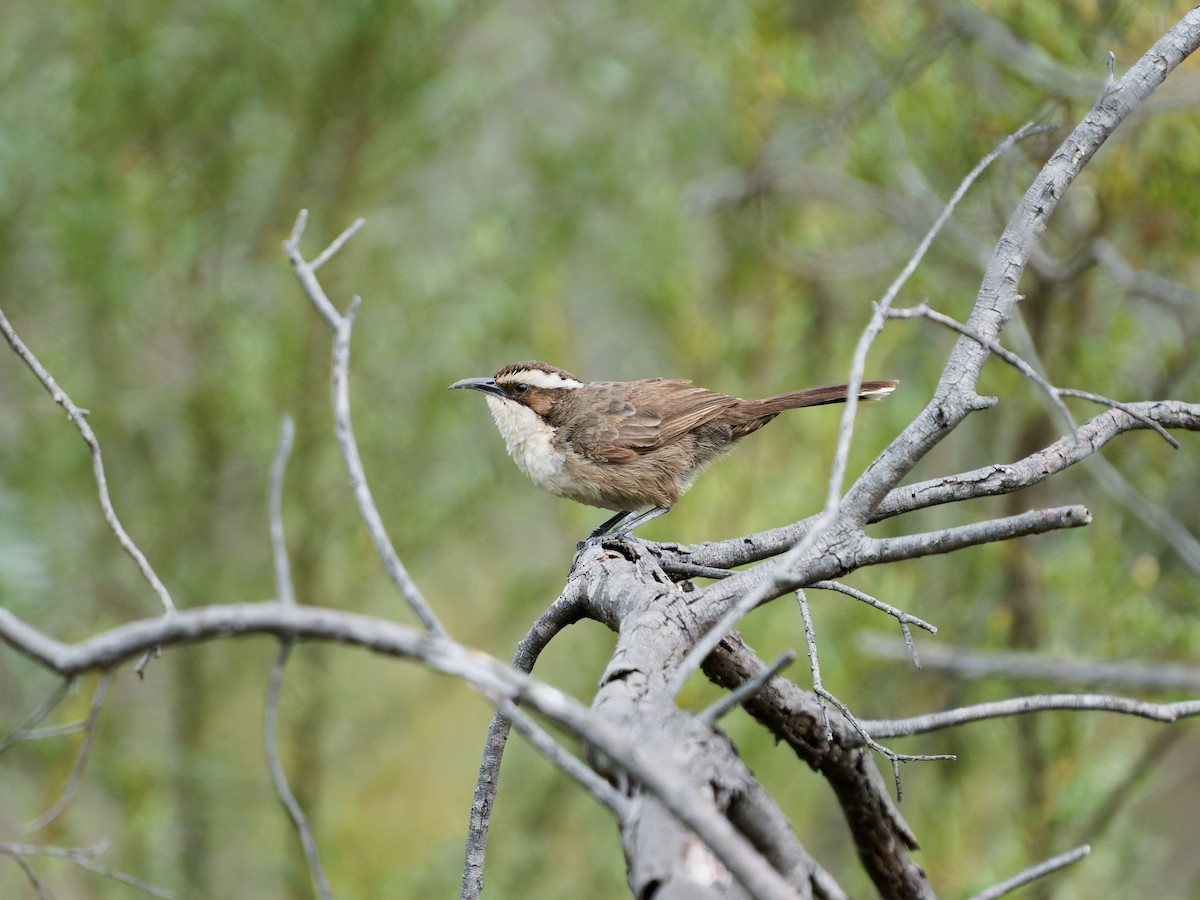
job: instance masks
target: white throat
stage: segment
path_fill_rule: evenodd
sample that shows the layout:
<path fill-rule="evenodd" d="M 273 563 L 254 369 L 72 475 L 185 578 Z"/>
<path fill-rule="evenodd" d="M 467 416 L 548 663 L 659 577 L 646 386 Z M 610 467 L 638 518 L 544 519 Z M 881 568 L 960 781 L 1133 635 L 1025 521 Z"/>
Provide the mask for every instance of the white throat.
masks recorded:
<path fill-rule="evenodd" d="M 563 475 L 564 455 L 552 446 L 553 428 L 530 409 L 516 402 L 489 395 L 485 397 L 491 414 L 506 443 L 508 452 L 518 466 L 537 486 L 558 496 L 564 496 L 569 487 Z M 562 379 L 558 379 L 558 386 L 562 386 Z"/>

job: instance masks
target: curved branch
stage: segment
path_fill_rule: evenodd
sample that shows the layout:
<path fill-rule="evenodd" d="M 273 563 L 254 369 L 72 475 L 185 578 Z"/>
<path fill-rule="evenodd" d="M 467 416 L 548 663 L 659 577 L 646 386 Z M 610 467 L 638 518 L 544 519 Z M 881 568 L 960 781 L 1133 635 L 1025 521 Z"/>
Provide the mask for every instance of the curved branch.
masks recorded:
<path fill-rule="evenodd" d="M 355 317 L 361 298 L 353 298 L 345 315 L 339 314 L 316 278 L 316 270 L 338 252 L 364 223 L 359 218 L 310 263 L 303 258 L 299 246 L 307 221 L 307 210 L 301 210 L 288 241 L 284 241 L 284 248 L 304 291 L 317 311 L 334 333 L 332 375 L 335 433 L 349 478 L 353 495 L 374 546 L 390 578 L 424 627 L 433 634 L 445 636 L 446 631 L 421 593 L 394 549 L 370 490 L 352 426 L 349 396 L 349 345 Z"/>
<path fill-rule="evenodd" d="M 169 592 L 141 550 L 129 536 L 116 513 L 111 500 L 99 440 L 86 418 L 88 412 L 76 405 L 17 334 L 0 309 L 0 331 L 17 355 L 29 368 L 58 405 L 63 408 L 89 449 L 103 517 L 122 548 L 134 561 L 143 577 L 150 585 L 158 597 L 168 615 L 175 612 L 175 606 Z"/>
<path fill-rule="evenodd" d="M 498 711 L 490 724 L 482 755 L 470 813 L 460 896 L 465 900 L 479 897 L 482 891 L 487 844 L 492 812 L 498 787 L 499 771 L 512 722 Z M 537 659 L 553 637 L 565 628 L 583 618 L 587 613 L 581 592 L 570 589 L 572 583 L 543 614 L 520 642 L 512 662 L 513 668 L 526 673 L 531 672 Z"/>
<path fill-rule="evenodd" d="M 999 240 L 983 278 L 975 306 L 965 325 L 974 334 L 994 341 L 1009 321 L 1019 297 L 1017 289 L 1027 261 L 1063 195 L 1099 148 L 1140 102 L 1150 95 L 1182 61 L 1200 45 L 1200 9 L 1191 10 L 1145 53 L 1120 79 L 1107 86 L 1091 110 L 1046 163 L 1024 195 Z M 914 466 L 978 407 L 975 389 L 981 369 L 991 353 L 973 338 L 963 337 L 956 342 L 932 400 L 913 422 L 881 453 L 845 496 L 845 502 L 851 509 L 863 504 L 871 512 Z"/>
<path fill-rule="evenodd" d="M 705 842 L 739 882 L 753 895 L 768 898 L 793 898 L 795 893 L 724 816 L 692 794 L 687 780 L 678 773 L 665 769 L 611 725 L 589 714 L 588 710 L 560 691 L 479 652 L 464 647 L 451 640 L 379 619 L 351 612 L 270 602 L 258 604 L 234 604 L 190 609 L 172 616 L 128 623 L 75 644 L 64 643 L 42 633 L 0 607 L 0 640 L 51 670 L 67 675 L 113 667 L 155 646 L 186 644 L 234 636 L 272 635 L 278 638 L 328 641 L 357 646 L 384 655 L 416 659 L 434 670 L 464 679 L 486 697 L 492 693 L 526 705 L 582 738 L 655 796 L 666 809 Z"/>

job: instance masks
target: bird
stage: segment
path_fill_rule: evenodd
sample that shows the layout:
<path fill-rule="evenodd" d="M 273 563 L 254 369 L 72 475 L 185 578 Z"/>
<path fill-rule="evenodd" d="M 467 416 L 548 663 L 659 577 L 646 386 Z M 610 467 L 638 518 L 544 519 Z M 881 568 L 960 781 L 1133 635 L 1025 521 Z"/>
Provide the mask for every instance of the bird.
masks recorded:
<path fill-rule="evenodd" d="M 762 399 L 742 399 L 699 387 L 690 381 L 657 377 L 630 381 L 583 381 L 565 370 L 538 360 L 525 360 L 506 365 L 490 377 L 464 378 L 449 386 L 449 390 L 466 389 L 483 392 L 494 421 L 517 467 L 542 490 L 576 502 L 617 513 L 595 529 L 581 545 L 598 540 L 623 538 L 644 523 L 669 511 L 690 487 L 702 469 L 785 410 L 847 401 L 849 384 L 835 384 L 794 391 Z M 857 392 L 860 400 L 878 400 L 894 392 L 898 380 L 862 381 Z"/>

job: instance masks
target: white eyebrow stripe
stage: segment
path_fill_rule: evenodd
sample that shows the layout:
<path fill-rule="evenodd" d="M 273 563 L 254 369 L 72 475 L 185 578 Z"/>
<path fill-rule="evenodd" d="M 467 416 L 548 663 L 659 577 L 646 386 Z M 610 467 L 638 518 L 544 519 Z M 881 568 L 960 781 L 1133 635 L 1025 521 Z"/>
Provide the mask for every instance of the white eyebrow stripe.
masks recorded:
<path fill-rule="evenodd" d="M 529 369 L 508 373 L 503 378 L 503 383 L 510 384 L 520 382 L 526 383 L 534 387 L 546 389 L 555 389 L 566 388 L 571 389 L 582 387 L 582 383 L 576 380 L 564 378 L 558 374 L 537 369 Z"/>

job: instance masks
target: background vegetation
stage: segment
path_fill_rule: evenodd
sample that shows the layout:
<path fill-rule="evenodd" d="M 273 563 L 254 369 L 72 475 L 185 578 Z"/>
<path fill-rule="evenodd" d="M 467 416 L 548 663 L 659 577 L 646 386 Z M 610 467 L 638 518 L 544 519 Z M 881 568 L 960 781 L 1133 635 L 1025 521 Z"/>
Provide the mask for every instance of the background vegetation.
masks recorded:
<path fill-rule="evenodd" d="M 405 618 L 350 503 L 329 425 L 327 334 L 294 286 L 280 246 L 301 206 L 312 210 L 311 250 L 361 214 L 368 226 L 322 275 L 339 302 L 363 295 L 353 362 L 355 418 L 368 470 L 398 549 L 443 620 L 459 639 L 504 658 L 561 585 L 575 542 L 599 517 L 533 490 L 511 466 L 478 398 L 446 394 L 449 382 L 535 356 L 590 377 L 682 376 L 733 394 L 758 395 L 841 379 L 868 311 L 963 174 L 1004 135 L 1031 118 L 1072 126 L 1098 94 L 1109 49 L 1121 71 L 1189 5 L 1131 0 L 680 3 L 411 0 L 181 4 L 65 2 L 7 7 L 0 30 L 0 305 L 100 433 L 117 508 L 181 605 L 269 598 L 273 591 L 266 525 L 266 473 L 282 412 L 299 420 L 285 511 L 301 601 Z M 1097 845 L 1089 862 L 1039 889 L 1060 897 L 1114 896 L 1113 885 L 1138 884 L 1146 896 L 1193 897 L 1200 884 L 1200 744 L 1192 728 L 1091 715 L 1046 715 L 907 742 L 904 750 L 959 753 L 959 762 L 908 768 L 903 809 L 923 844 L 922 862 L 946 896 L 961 895 L 1085 839 Z M 84 785 L 67 813 L 33 837 L 60 845 L 111 841 L 105 861 L 192 897 L 307 897 L 307 872 L 264 768 L 259 719 L 274 643 L 250 641 L 171 652 L 141 682 L 123 670 L 112 689 Z M 358 653 L 302 646 L 294 656 L 282 703 L 284 759 L 313 822 L 335 892 L 344 897 L 447 897 L 457 890 L 467 810 L 490 708 L 458 683 Z M 858 574 L 853 583 L 940 626 L 937 642 L 1086 658 L 1194 661 L 1200 652 L 1196 571 L 1094 479 L 1089 464 L 1031 497 L 996 499 L 997 507 L 1087 501 L 1096 520 L 1090 528 Z M 157 604 L 100 520 L 85 448 L 13 355 L 0 352 L 0 602 L 66 639 L 157 612 Z M 1200 70 L 1192 59 L 1095 159 L 1054 221 L 1046 246 L 1060 258 L 1103 236 L 1135 267 L 1200 286 Z M 1126 399 L 1200 396 L 1195 344 L 1200 308 L 1147 302 L 1095 265 L 1066 280 L 1032 273 L 1024 287 L 1028 342 L 1054 381 Z M 617 833 L 596 805 L 517 742 L 505 766 L 490 850 L 490 897 L 615 897 L 625 890 Z M 836 414 L 815 410 L 780 419 L 707 478 L 645 536 L 691 542 L 765 528 L 812 513 L 822 498 Z M 865 717 L 900 715 L 1053 687 L 1032 681 L 961 681 L 862 653 L 858 635 L 890 623 L 835 596 L 814 597 L 827 685 Z M 970 307 L 985 256 L 1012 204 L 1059 136 L 1026 143 L 987 175 L 904 295 L 958 316 Z M 830 795 L 738 713 L 726 726 L 812 850 L 856 897 L 868 894 Z M 1057 434 L 1034 389 L 994 362 L 981 385 L 1004 403 L 969 422 L 916 476 L 1018 457 Z M 952 338 L 923 323 L 892 323 L 877 346 L 867 375 L 904 380 L 895 398 L 863 411 L 856 458 L 862 464 L 927 400 Z M 1178 453 L 1148 432 L 1123 437 L 1104 454 L 1145 496 L 1197 532 L 1200 447 L 1187 438 Z M 0 840 L 10 840 L 59 796 L 79 735 L 17 746 L 0 761 Z M 537 672 L 586 701 L 613 642 L 599 625 L 584 624 L 554 643 Z M 0 732 L 14 729 L 52 686 L 24 659 L 0 651 Z M 803 640 L 797 611 L 779 603 L 750 619 L 745 632 L 766 659 Z M 47 862 L 39 867 L 60 897 L 126 897 L 130 890 Z M 17 866 L 0 863 L 0 895 L 31 893 Z M 62 714 L 81 717 L 91 699 L 86 683 Z M 701 704 L 714 690 L 697 681 L 682 700 Z"/>

